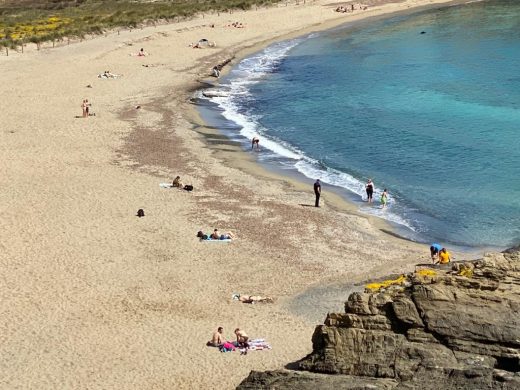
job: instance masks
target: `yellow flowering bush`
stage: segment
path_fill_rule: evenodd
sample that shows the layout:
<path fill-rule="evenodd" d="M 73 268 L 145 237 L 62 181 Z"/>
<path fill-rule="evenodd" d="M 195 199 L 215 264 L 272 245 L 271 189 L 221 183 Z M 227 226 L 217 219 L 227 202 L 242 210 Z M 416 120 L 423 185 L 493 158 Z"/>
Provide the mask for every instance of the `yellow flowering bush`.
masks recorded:
<path fill-rule="evenodd" d="M 406 281 L 406 277 L 405 275 L 401 275 L 396 279 L 390 280 L 386 280 L 381 282 L 371 283 L 366 285 L 365 288 L 371 292 L 374 292 L 379 290 L 383 288 L 387 288 L 391 286 L 396 286 L 401 285 Z"/>
<path fill-rule="evenodd" d="M 7 38 L 13 41 L 17 41 L 23 39 L 30 39 L 33 37 L 42 37 L 54 33 L 63 33 L 66 26 L 72 23 L 72 19 L 68 18 L 59 18 L 54 16 L 46 19 L 37 20 L 30 24 L 17 23 L 13 26 L 9 26 L 0 25 L 0 38 Z"/>
<path fill-rule="evenodd" d="M 462 265 L 459 270 L 458 275 L 470 278 L 473 276 L 473 269 L 470 267 L 469 267 Z"/>
<path fill-rule="evenodd" d="M 433 270 L 429 269 L 422 269 L 416 272 L 416 274 L 420 276 L 427 277 L 432 277 L 437 275 L 437 272 Z"/>

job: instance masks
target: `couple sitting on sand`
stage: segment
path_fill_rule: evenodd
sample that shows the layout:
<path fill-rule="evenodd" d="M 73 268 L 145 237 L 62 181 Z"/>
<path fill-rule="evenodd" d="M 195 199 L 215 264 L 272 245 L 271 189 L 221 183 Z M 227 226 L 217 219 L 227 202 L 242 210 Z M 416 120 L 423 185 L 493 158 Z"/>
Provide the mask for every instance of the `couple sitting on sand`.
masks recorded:
<path fill-rule="evenodd" d="M 218 347 L 219 349 L 234 350 L 236 347 L 245 349 L 244 355 L 247 351 L 249 338 L 247 334 L 242 330 L 238 328 L 235 329 L 234 333 L 236 337 L 236 341 L 234 342 L 225 341 L 223 334 L 223 328 L 219 327 L 216 332 L 213 333 L 211 340 L 207 342 L 207 346 Z"/>
<path fill-rule="evenodd" d="M 447 250 L 446 248 L 437 243 L 433 243 L 430 247 L 430 253 L 432 261 L 435 264 L 448 264 L 451 260 L 451 255 Z M 437 262 L 435 262 L 435 259 L 437 259 Z"/>
<path fill-rule="evenodd" d="M 201 239 L 202 240 L 230 240 L 236 238 L 236 235 L 231 232 L 228 232 L 224 234 L 219 234 L 218 229 L 214 229 L 213 233 L 210 235 L 205 234 L 201 231 L 197 232 L 197 237 Z"/>

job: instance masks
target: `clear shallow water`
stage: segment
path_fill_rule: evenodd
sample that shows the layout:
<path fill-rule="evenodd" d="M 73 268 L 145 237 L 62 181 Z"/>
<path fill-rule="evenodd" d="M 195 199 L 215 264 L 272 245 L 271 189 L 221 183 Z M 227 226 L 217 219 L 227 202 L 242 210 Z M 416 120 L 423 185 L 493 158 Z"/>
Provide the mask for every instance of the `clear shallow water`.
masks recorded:
<path fill-rule="evenodd" d="M 486 1 L 374 22 L 355 29 L 344 28 L 274 45 L 241 62 L 221 84 L 229 96 L 212 99 L 228 121 L 225 127 L 228 134 L 249 139 L 255 135 L 260 136 L 263 150 L 259 158 L 284 168 L 296 169 L 308 177 L 349 190 L 356 194 L 361 211 L 380 216 L 406 227 L 415 239 L 436 240 L 468 246 L 506 246 L 520 242 L 520 1 Z M 373 177 L 378 193 L 384 186 L 390 190 L 390 207 L 385 211 L 361 202 L 364 191 L 364 181 Z"/>

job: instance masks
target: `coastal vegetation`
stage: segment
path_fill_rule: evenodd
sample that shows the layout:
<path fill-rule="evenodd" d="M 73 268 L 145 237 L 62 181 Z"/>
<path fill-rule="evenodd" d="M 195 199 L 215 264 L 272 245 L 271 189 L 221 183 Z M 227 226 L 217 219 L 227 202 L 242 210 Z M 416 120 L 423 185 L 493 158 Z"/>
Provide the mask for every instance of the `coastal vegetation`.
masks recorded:
<path fill-rule="evenodd" d="M 81 38 L 89 34 L 99 34 L 106 30 L 120 27 L 134 28 L 140 25 L 158 22 L 169 22 L 191 17 L 197 14 L 213 12 L 226 12 L 240 9 L 244 10 L 255 6 L 275 4 L 280 0 L 159 0 L 155 1 L 133 0 L 0 0 L 0 47 L 17 48 L 29 42 L 39 45 L 43 42 L 53 42 L 68 38 Z"/>

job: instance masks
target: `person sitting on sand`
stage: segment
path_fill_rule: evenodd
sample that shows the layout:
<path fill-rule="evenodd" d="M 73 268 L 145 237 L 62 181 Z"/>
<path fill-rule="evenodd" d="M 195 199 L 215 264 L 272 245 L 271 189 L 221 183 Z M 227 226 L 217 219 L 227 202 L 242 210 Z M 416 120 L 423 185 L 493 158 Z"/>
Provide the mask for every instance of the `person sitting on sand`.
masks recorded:
<path fill-rule="evenodd" d="M 147 54 L 144 50 L 144 48 L 141 48 L 138 53 L 137 56 L 142 57 L 146 56 Z"/>
<path fill-rule="evenodd" d="M 234 332 L 237 338 L 237 341 L 238 347 L 245 348 L 249 347 L 248 346 L 248 342 L 249 338 L 245 331 L 241 330 L 238 328 L 236 328 Z"/>
<path fill-rule="evenodd" d="M 183 188 L 183 183 L 179 180 L 181 179 L 180 176 L 178 176 L 173 180 L 172 185 L 172 187 L 181 188 Z"/>
<path fill-rule="evenodd" d="M 445 249 L 447 248 L 442 248 L 440 252 L 439 253 L 439 259 L 438 264 L 447 264 L 451 261 L 451 257 L 450 253 Z"/>
<path fill-rule="evenodd" d="M 217 331 L 214 332 L 210 341 L 208 341 L 206 345 L 214 347 L 218 347 L 222 346 L 225 342 L 223 335 L 223 329 L 222 327 L 218 327 Z"/>

